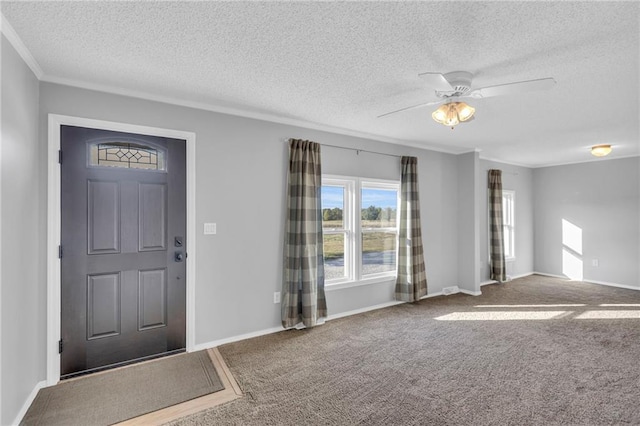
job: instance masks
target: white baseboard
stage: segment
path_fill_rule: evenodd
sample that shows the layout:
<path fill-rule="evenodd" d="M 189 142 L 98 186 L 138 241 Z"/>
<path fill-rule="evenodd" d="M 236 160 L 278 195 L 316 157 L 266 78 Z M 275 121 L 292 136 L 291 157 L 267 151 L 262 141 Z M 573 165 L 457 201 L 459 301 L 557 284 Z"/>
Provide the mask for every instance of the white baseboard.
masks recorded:
<path fill-rule="evenodd" d="M 532 274 L 557 278 L 567 280 L 569 280 L 569 278 L 563 275 L 559 275 L 541 272 L 536 271 Z"/>
<path fill-rule="evenodd" d="M 420 300 L 444 295 L 445 294 L 441 291 L 439 292 L 428 294 L 426 295 L 421 297 Z"/>
<path fill-rule="evenodd" d="M 619 288 L 634 290 L 640 290 L 640 286 L 632 286 L 628 285 L 596 280 L 586 279 L 583 278 L 582 282 Z M 534 272 L 534 274 L 551 277 L 562 279 L 569 281 L 572 281 L 568 277 L 561 275 L 539 272 Z"/>
<path fill-rule="evenodd" d="M 286 330 L 282 327 L 273 327 L 258 331 L 234 336 L 213 341 L 197 344 L 194 346 L 193 351 L 205 350 L 226 344 L 274 333 Z M 381 309 L 405 303 L 401 301 L 391 301 L 380 304 L 358 309 L 331 315 L 328 316 L 326 320 L 328 321 L 374 310 Z M 442 291 L 422 296 L 420 300 L 443 295 Z"/>
<path fill-rule="evenodd" d="M 193 351 L 203 350 L 212 348 L 226 344 L 235 342 L 255 337 L 257 337 L 282 331 L 284 331 L 284 327 L 274 327 L 265 329 L 254 332 L 238 335 L 230 337 L 208 342 L 197 344 L 193 346 Z"/>
<path fill-rule="evenodd" d="M 23 405 L 17 415 L 12 425 L 18 425 L 22 422 L 23 418 L 36 397 L 39 390 L 47 386 L 47 381 L 39 381 L 35 386 L 25 401 Z"/>
<path fill-rule="evenodd" d="M 253 332 L 234 336 L 213 341 L 197 344 L 194 346 L 193 351 L 196 351 L 208 349 L 235 342 L 278 332 L 286 330 L 283 327 L 279 326 Z M 358 314 L 401 304 L 406 302 L 396 301 L 393 301 L 371 306 L 328 316 L 326 320 L 328 321 L 340 318 Z M 433 297 L 431 294 L 424 297 Z"/>
<path fill-rule="evenodd" d="M 327 321 L 331 320 L 345 317 L 362 313 L 374 310 L 381 309 L 401 304 L 406 303 L 401 301 L 391 301 L 380 304 L 358 309 L 344 312 L 336 314 L 330 315 L 327 317 Z"/>
<path fill-rule="evenodd" d="M 515 279 L 523 278 L 529 276 L 536 274 L 536 272 L 528 272 L 526 273 L 515 275 L 512 276 L 512 280 Z"/>
<path fill-rule="evenodd" d="M 510 276 L 510 280 L 509 281 L 517 279 L 526 277 L 537 273 L 535 272 L 529 272 L 527 273 L 526 273 L 515 275 Z M 494 280 L 488 280 L 480 283 L 480 287 L 487 285 L 499 283 L 498 281 Z"/>
<path fill-rule="evenodd" d="M 429 294 L 420 298 L 420 300 L 440 296 L 454 295 L 452 294 L 462 293 L 475 296 L 481 294 L 481 292 L 477 292 L 477 293 L 466 290 L 461 289 L 457 286 L 450 286 L 456 288 L 456 291 L 453 293 L 446 294 L 442 291 L 434 293 Z"/>
<path fill-rule="evenodd" d="M 217 340 L 194 345 L 193 351 L 205 350 L 226 344 L 274 333 L 285 330 L 281 327 L 273 327 L 258 331 L 234 336 Z M 374 310 L 381 309 L 405 303 L 401 301 L 391 301 L 380 304 L 331 315 L 328 316 L 326 320 L 328 321 Z M 459 288 L 459 292 L 465 294 L 473 296 L 479 296 L 483 293 L 480 291 L 476 292 Z M 442 291 L 434 293 L 428 294 L 420 298 L 420 300 L 444 295 Z M 538 273 L 532 272 L 520 275 L 513 278 L 518 278 Z M 482 285 L 494 283 L 496 281 L 491 281 L 480 284 Z"/>
<path fill-rule="evenodd" d="M 613 283 L 593 280 L 583 279 L 584 282 L 601 285 L 620 288 L 634 290 L 640 290 L 640 287 L 636 287 L 622 284 Z"/>

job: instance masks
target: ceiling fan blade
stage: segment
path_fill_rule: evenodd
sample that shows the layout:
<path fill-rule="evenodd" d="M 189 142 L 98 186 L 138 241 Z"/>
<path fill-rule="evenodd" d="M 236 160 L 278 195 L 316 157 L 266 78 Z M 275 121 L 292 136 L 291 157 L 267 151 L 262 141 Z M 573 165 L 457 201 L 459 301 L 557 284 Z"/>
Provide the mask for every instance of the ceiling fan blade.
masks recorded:
<path fill-rule="evenodd" d="M 417 109 L 422 107 L 426 107 L 426 106 L 438 104 L 442 102 L 442 100 L 437 100 L 439 101 L 433 101 L 416 105 L 411 106 L 379 115 L 377 118 L 379 118 L 394 114 L 401 112 L 408 111 L 413 109 Z"/>
<path fill-rule="evenodd" d="M 511 95 L 534 91 L 547 90 L 552 88 L 557 82 L 552 78 L 541 78 L 543 79 L 538 79 L 511 83 L 481 88 L 476 89 L 465 95 L 467 97 L 480 98 L 484 98 L 496 96 Z"/>
<path fill-rule="evenodd" d="M 439 73 L 433 73 L 427 72 L 425 73 L 419 74 L 419 77 L 426 81 L 428 86 L 438 91 L 443 92 L 450 92 L 455 90 L 447 80 L 443 74 Z"/>

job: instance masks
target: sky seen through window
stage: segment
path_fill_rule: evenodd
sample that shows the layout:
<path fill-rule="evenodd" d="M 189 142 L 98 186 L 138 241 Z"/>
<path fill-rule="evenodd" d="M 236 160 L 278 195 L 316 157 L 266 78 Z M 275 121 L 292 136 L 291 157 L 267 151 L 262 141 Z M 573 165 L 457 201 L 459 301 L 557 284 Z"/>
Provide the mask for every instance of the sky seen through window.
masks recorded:
<path fill-rule="evenodd" d="M 367 188 L 363 191 L 362 198 L 361 208 L 372 206 L 384 208 L 390 207 L 395 209 L 397 206 L 397 192 L 393 190 L 375 189 Z M 322 186 L 322 208 L 343 208 L 343 188 L 335 186 Z"/>

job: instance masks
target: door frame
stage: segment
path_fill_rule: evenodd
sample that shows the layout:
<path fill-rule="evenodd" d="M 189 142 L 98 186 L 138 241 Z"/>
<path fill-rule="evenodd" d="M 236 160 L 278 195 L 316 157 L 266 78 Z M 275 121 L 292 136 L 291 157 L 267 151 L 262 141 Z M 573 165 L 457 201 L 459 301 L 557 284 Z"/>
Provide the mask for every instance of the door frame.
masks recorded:
<path fill-rule="evenodd" d="M 186 260 L 186 352 L 192 352 L 195 346 L 195 267 L 196 263 L 195 192 L 195 164 L 196 158 L 195 151 L 196 134 L 192 132 L 145 126 L 55 114 L 48 114 L 48 156 L 47 160 L 48 176 L 47 203 L 47 359 L 46 369 L 47 386 L 53 386 L 60 381 L 60 355 L 58 351 L 58 343 L 61 337 L 61 262 L 58 253 L 61 237 L 61 168 L 59 163 L 60 135 L 61 126 L 66 125 L 137 134 L 186 140 L 186 216 L 187 222 L 186 251 L 189 255 Z"/>

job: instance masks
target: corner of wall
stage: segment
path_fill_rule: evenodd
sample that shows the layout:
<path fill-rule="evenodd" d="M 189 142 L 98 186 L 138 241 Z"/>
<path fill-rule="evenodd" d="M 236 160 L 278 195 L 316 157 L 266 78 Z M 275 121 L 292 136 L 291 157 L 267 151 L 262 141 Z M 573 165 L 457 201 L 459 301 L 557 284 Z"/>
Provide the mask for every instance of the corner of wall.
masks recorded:
<path fill-rule="evenodd" d="M 39 391 L 47 386 L 46 381 L 41 381 L 36 384 L 31 392 L 24 402 L 24 403 L 17 414 L 14 420 L 11 424 L 14 425 L 19 425 L 22 421 L 28 410 L 35 399 Z"/>
<path fill-rule="evenodd" d="M 480 220 L 479 216 L 480 210 L 479 202 L 481 194 L 479 153 L 475 151 L 457 155 L 458 181 L 458 191 L 457 195 L 458 205 L 458 225 L 457 229 L 458 255 L 458 284 L 461 290 L 465 290 L 475 294 L 480 292 Z"/>
<path fill-rule="evenodd" d="M 3 285 L 0 312 L 0 327 L 4 327 L 0 333 L 0 423 L 9 424 L 20 415 L 21 409 L 30 404 L 29 396 L 42 379 L 43 354 L 41 350 L 43 321 L 39 320 L 43 308 L 40 297 L 43 287 L 41 265 L 42 240 L 39 225 L 39 217 L 44 213 L 40 206 L 39 154 L 39 86 L 38 75 L 24 58 L 26 49 L 19 46 L 17 35 L 11 33 L 12 29 L 2 15 L 1 56 L 2 66 L 0 104 L 4 106 L 1 117 L 2 139 L 0 169 L 2 183 L 9 182 L 3 186 L 0 195 L 2 231 L 0 245 L 6 247 L 2 252 L 2 284 L 12 283 L 17 285 Z M 9 226 L 22 222 L 33 226 Z M 32 198 L 23 195 L 32 194 Z"/>

